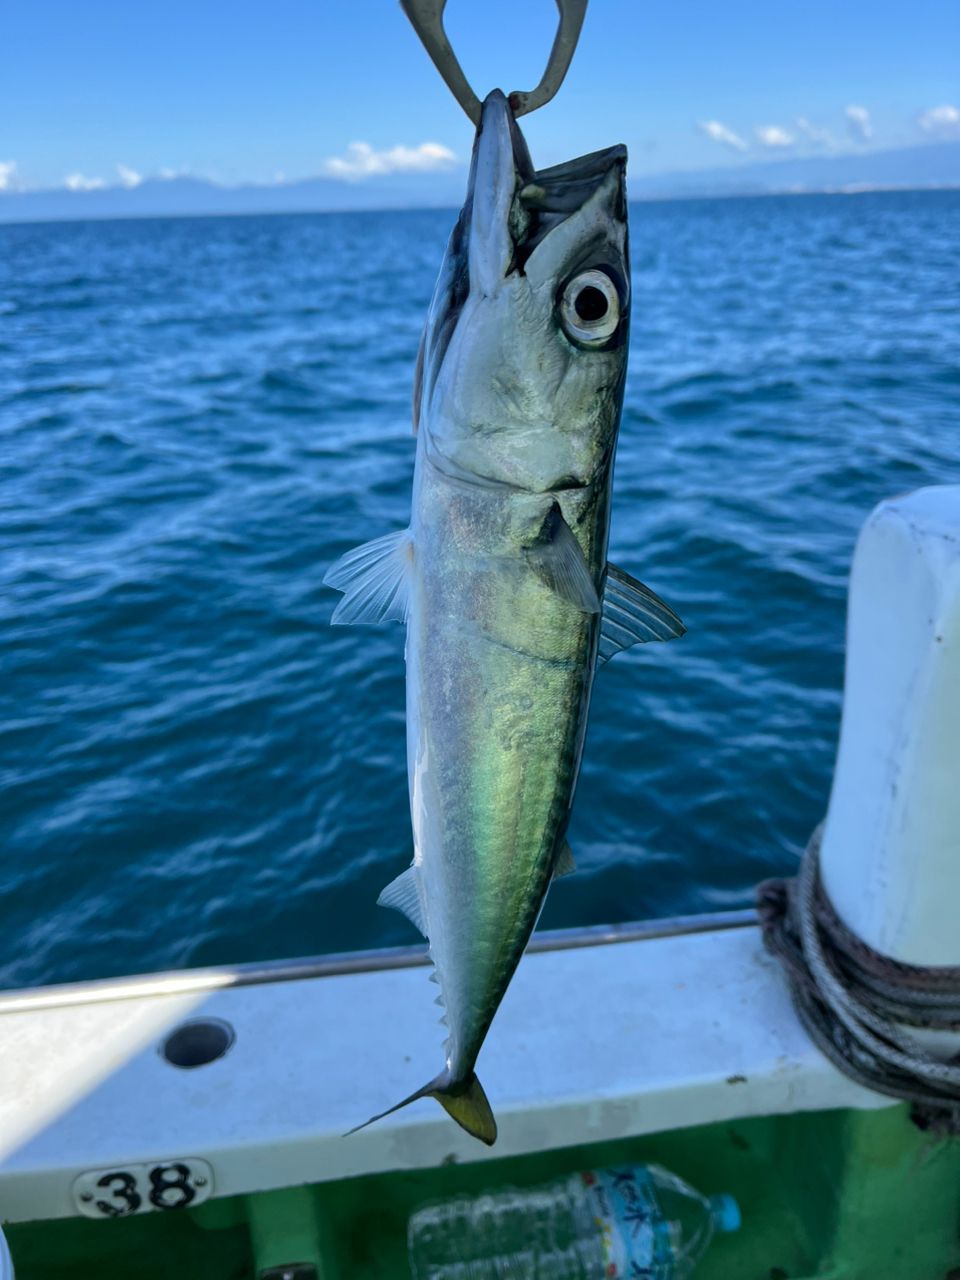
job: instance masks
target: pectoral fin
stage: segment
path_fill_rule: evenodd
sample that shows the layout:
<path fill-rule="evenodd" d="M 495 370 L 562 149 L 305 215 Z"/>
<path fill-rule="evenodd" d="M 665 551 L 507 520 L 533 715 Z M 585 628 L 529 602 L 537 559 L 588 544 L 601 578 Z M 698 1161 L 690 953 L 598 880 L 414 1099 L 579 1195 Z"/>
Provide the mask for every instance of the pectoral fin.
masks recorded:
<path fill-rule="evenodd" d="M 602 664 L 616 653 L 637 644 L 658 640 L 668 640 L 683 635 L 686 629 L 679 617 L 656 593 L 614 565 L 609 563 L 603 601 L 603 607 L 598 657 L 598 665 Z"/>
<path fill-rule="evenodd" d="M 405 621 L 409 589 L 409 578 L 413 560 L 413 545 L 409 530 L 401 530 L 371 541 L 346 553 L 325 574 L 323 583 L 345 593 L 330 619 L 333 625 L 356 623 L 375 623 L 387 620 Z"/>
<path fill-rule="evenodd" d="M 600 603 L 590 570 L 578 541 L 564 520 L 559 504 L 555 503 L 545 521 L 538 541 L 524 551 L 528 561 L 535 571 L 549 587 L 584 613 L 600 613 Z"/>

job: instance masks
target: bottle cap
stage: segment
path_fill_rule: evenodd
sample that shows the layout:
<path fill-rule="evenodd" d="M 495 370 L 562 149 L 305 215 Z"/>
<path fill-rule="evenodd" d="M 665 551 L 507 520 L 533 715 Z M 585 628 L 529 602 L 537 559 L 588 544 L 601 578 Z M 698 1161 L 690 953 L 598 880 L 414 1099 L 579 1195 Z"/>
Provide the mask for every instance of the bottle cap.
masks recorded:
<path fill-rule="evenodd" d="M 723 1194 L 710 1197 L 710 1203 L 717 1228 L 723 1232 L 732 1232 L 738 1230 L 742 1224 L 742 1219 L 738 1203 L 731 1195 Z"/>

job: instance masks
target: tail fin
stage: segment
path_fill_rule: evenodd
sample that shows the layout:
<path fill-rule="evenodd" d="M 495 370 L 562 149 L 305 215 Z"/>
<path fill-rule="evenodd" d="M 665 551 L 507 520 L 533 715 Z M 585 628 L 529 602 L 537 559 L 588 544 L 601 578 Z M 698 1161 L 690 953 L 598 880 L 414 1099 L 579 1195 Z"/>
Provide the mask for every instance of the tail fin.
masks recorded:
<path fill-rule="evenodd" d="M 484 1091 L 475 1073 L 471 1073 L 465 1082 L 452 1083 L 446 1070 L 433 1080 L 397 1104 L 348 1131 L 348 1136 L 423 1097 L 434 1097 L 454 1120 L 469 1134 L 489 1145 L 493 1145 L 497 1136 L 496 1121 Z"/>
<path fill-rule="evenodd" d="M 489 1145 L 494 1145 L 497 1135 L 496 1121 L 484 1091 L 475 1073 L 471 1073 L 465 1084 L 456 1090 L 437 1090 L 430 1092 L 449 1114 L 467 1133 Z"/>

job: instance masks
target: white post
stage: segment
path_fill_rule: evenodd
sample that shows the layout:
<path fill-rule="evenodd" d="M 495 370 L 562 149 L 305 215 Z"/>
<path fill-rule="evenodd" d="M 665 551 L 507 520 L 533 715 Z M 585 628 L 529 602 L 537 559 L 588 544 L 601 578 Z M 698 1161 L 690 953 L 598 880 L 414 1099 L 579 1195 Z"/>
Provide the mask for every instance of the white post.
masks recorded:
<path fill-rule="evenodd" d="M 837 762 L 821 854 L 821 873 L 825 891 L 846 926 L 876 950 L 901 961 L 922 965 L 960 965 L 960 485 L 926 488 L 881 504 L 869 518 L 857 542 L 850 582 L 844 709 Z"/>

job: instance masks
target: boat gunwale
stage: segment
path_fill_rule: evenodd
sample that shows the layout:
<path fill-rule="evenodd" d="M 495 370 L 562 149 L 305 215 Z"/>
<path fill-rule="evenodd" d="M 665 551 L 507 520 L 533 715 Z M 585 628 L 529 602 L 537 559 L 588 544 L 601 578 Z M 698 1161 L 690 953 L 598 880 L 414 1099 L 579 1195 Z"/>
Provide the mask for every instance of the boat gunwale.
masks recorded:
<path fill-rule="evenodd" d="M 431 963 L 426 945 L 419 944 L 277 960 L 148 973 L 0 991 L 0 1014 L 32 1012 L 95 1003 L 190 994 L 274 983 L 387 971 L 424 966 Z M 746 908 L 642 921 L 551 930 L 533 934 L 526 952 L 542 953 L 752 927 L 759 923 L 755 909 Z"/>

